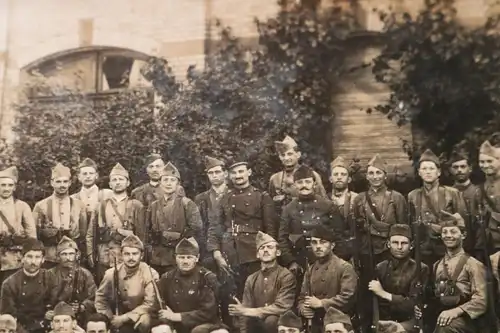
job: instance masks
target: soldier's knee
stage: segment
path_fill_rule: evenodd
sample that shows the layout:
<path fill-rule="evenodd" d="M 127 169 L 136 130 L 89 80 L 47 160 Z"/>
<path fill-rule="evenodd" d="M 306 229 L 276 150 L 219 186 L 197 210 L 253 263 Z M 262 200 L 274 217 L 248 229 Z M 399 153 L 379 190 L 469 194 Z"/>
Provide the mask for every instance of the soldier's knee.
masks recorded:
<path fill-rule="evenodd" d="M 275 332 L 277 331 L 279 318 L 278 316 L 270 315 L 271 316 L 267 316 L 264 320 L 264 325 L 266 329 L 267 332 Z"/>
<path fill-rule="evenodd" d="M 151 333 L 173 333 L 173 331 L 169 325 L 159 325 L 157 326 L 156 326 L 151 329 Z"/>
<path fill-rule="evenodd" d="M 228 333 L 230 332 L 226 329 L 222 328 L 218 329 L 217 329 L 210 332 L 211 333 Z"/>

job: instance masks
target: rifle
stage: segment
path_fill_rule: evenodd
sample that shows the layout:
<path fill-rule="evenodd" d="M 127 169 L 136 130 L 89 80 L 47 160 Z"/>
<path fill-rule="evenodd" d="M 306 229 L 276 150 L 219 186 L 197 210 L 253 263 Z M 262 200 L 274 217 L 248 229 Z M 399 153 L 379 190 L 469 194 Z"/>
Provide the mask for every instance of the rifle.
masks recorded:
<path fill-rule="evenodd" d="M 368 226 L 368 230 L 366 231 L 368 247 L 368 265 L 370 270 L 368 275 L 370 280 L 372 280 L 376 278 L 374 270 L 375 264 L 373 254 L 373 247 L 371 234 L 370 229 L 371 224 L 368 219 L 365 208 L 365 214 L 366 222 Z M 378 298 L 374 293 L 372 296 L 372 322 L 371 329 L 374 333 L 378 333 L 379 313 L 379 305 Z"/>
<path fill-rule="evenodd" d="M 488 248 L 488 242 L 486 230 L 486 224 L 484 220 L 482 201 L 478 205 L 478 217 L 479 231 L 484 241 L 483 248 L 482 247 L 486 268 L 486 288 L 487 314 L 489 317 L 488 324 L 489 332 L 493 333 L 497 333 L 497 327 L 496 304 L 497 294 L 496 279 L 493 274 L 492 264 L 490 258 Z"/>
<path fill-rule="evenodd" d="M 418 318 L 416 322 L 415 327 L 419 332 L 423 332 L 424 328 L 423 322 L 424 298 L 424 287 L 422 282 L 421 267 L 422 261 L 421 257 L 420 244 L 420 230 L 422 223 L 421 216 L 416 217 L 416 210 L 414 205 L 410 204 L 409 211 L 409 218 L 413 225 L 415 257 L 416 265 L 416 275 L 417 279 L 415 287 L 416 291 L 416 304 L 421 311 L 422 311 L 422 315 Z"/>
<path fill-rule="evenodd" d="M 73 277 L 71 298 L 70 299 L 72 304 L 76 304 L 78 305 L 78 309 L 80 309 L 80 305 L 78 285 L 79 267 L 78 263 L 76 263 L 74 277 Z M 78 320 L 79 318 L 80 310 L 78 310 L 78 312 L 74 314 Z"/>
<path fill-rule="evenodd" d="M 312 296 L 310 276 L 309 275 L 310 271 L 309 268 L 309 260 L 308 255 L 306 252 L 305 261 L 305 265 L 304 280 L 307 279 L 307 294 L 308 296 Z M 307 320 L 306 333 L 311 333 L 313 332 L 312 325 L 312 319 L 308 318 Z M 308 245 L 306 245 L 306 251 L 311 248 L 310 241 L 310 239 L 305 238 L 307 243 L 308 239 L 309 241 Z"/>
<path fill-rule="evenodd" d="M 92 253 L 88 255 L 93 256 L 94 262 L 94 268 L 96 280 L 97 280 L 101 277 L 97 277 L 99 258 L 98 247 L 100 234 L 99 233 L 99 228 L 98 217 L 97 217 L 94 212 L 94 216 L 93 221 L 94 221 L 93 228 Z M 97 281 L 98 284 L 101 281 Z"/>
<path fill-rule="evenodd" d="M 146 228 L 144 231 L 144 242 L 145 246 L 144 251 L 144 262 L 148 264 L 149 265 L 150 264 L 150 260 L 152 249 L 150 237 L 150 232 L 152 232 L 152 212 L 150 206 L 148 206 L 146 210 L 145 216 L 146 218 L 145 225 L 146 223 Z"/>
<path fill-rule="evenodd" d="M 362 275 L 362 268 L 360 254 L 359 250 L 361 245 L 358 227 L 356 223 L 356 219 L 354 217 L 354 213 L 351 208 L 348 218 L 348 223 L 351 228 L 352 240 L 353 243 L 352 248 L 352 262 L 355 269 L 359 277 L 363 276 Z M 365 327 L 363 327 L 365 310 L 364 309 L 364 301 L 362 293 L 358 292 L 357 295 L 356 309 L 357 311 L 356 318 L 358 321 L 358 326 L 361 332 L 365 333 L 364 332 Z"/>
<path fill-rule="evenodd" d="M 151 267 L 148 265 L 149 270 L 150 274 L 152 280 L 151 280 L 156 298 L 159 305 L 160 309 L 161 310 L 165 309 L 165 307 L 163 299 L 162 299 L 157 285 L 155 280 L 154 279 Z"/>
<path fill-rule="evenodd" d="M 117 263 L 116 257 L 114 257 L 114 262 L 113 283 L 113 290 L 115 303 L 114 306 L 114 315 L 117 316 L 120 314 L 119 308 L 120 302 L 121 304 L 120 296 L 119 285 L 119 281 Z"/>

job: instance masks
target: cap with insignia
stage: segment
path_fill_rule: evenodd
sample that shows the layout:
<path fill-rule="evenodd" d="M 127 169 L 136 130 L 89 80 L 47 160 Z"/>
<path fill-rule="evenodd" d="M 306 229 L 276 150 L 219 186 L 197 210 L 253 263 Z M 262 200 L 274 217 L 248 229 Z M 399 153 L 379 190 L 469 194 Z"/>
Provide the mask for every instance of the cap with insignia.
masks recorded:
<path fill-rule="evenodd" d="M 205 162 L 204 160 L 205 166 L 205 171 L 207 171 L 215 167 L 219 166 L 224 167 L 225 163 L 219 159 L 208 156 L 205 156 Z"/>
<path fill-rule="evenodd" d="M 178 255 L 191 255 L 195 256 L 199 255 L 199 245 L 196 240 L 192 237 L 188 238 L 183 238 L 177 245 L 175 249 L 175 254 Z"/>
<path fill-rule="evenodd" d="M 243 153 L 239 155 L 241 156 L 233 157 L 231 160 L 228 167 L 229 170 L 242 165 L 248 166 L 249 163 L 246 161 L 246 157 Z"/>
<path fill-rule="evenodd" d="M 479 153 L 482 154 L 492 157 L 493 157 L 496 159 L 500 159 L 500 148 L 495 147 L 491 144 L 489 140 L 486 140 L 480 147 Z"/>
<path fill-rule="evenodd" d="M 51 178 L 54 179 L 64 177 L 71 178 L 71 173 L 69 168 L 60 163 L 57 163 L 52 169 L 52 174 Z"/>
<path fill-rule="evenodd" d="M 259 231 L 256 236 L 255 242 L 256 240 L 256 246 L 257 250 L 262 246 L 268 243 L 273 242 L 277 242 L 273 237 L 261 231 Z"/>
<path fill-rule="evenodd" d="M 305 165 L 300 165 L 298 169 L 295 171 L 293 175 L 294 181 L 297 181 L 302 179 L 311 178 L 315 179 L 313 170 L 307 166 Z"/>
<path fill-rule="evenodd" d="M 312 237 L 317 238 L 331 242 L 336 242 L 337 238 L 334 232 L 333 231 L 322 224 L 318 224 L 312 228 L 310 235 Z"/>
<path fill-rule="evenodd" d="M 86 167 L 91 167 L 97 170 L 97 166 L 96 162 L 89 158 L 85 158 L 79 165 L 78 168 L 80 169 Z"/>
<path fill-rule="evenodd" d="M 165 166 L 162 171 L 161 176 L 169 176 L 174 177 L 180 180 L 181 180 L 181 178 L 179 170 L 170 162 L 168 162 Z"/>
<path fill-rule="evenodd" d="M 425 161 L 433 162 L 438 168 L 440 165 L 440 161 L 438 157 L 430 149 L 426 149 L 422 154 L 420 157 L 419 162 L 419 164 Z"/>
<path fill-rule="evenodd" d="M 110 173 L 110 177 L 115 176 L 121 176 L 126 178 L 129 179 L 129 172 L 119 163 L 117 163 L 113 168 Z"/>
<path fill-rule="evenodd" d="M 342 156 L 338 156 L 337 158 L 333 160 L 330 164 L 330 169 L 332 169 L 336 167 L 340 167 L 344 168 L 349 171 L 349 166 L 348 164 Z"/>
<path fill-rule="evenodd" d="M 391 226 L 389 234 L 389 238 L 393 236 L 402 236 L 406 237 L 411 240 L 412 238 L 412 234 L 411 230 L 409 226 L 405 224 L 395 224 Z"/>
<path fill-rule="evenodd" d="M 298 145 L 294 139 L 287 135 L 284 139 L 283 141 L 275 141 L 275 148 L 278 152 L 279 153 L 284 153 L 289 150 L 294 148 L 298 147 Z"/>
<path fill-rule="evenodd" d="M 379 154 L 377 154 L 368 162 L 368 166 L 371 166 L 383 171 L 383 172 L 387 173 L 387 165 L 385 161 L 383 160 Z"/>
<path fill-rule="evenodd" d="M 73 318 L 75 317 L 75 313 L 70 305 L 62 301 L 61 300 L 54 308 L 54 317 L 57 316 L 64 315 L 69 316 Z"/>
<path fill-rule="evenodd" d="M 399 323 L 394 321 L 388 320 L 380 320 L 378 324 L 378 332 L 383 333 L 405 333 L 406 331 L 404 327 Z"/>
<path fill-rule="evenodd" d="M 452 152 L 449 157 L 448 162 L 449 166 L 450 165 L 457 162 L 462 161 L 464 160 L 469 161 L 469 157 L 467 153 L 462 151 L 452 151 Z"/>
<path fill-rule="evenodd" d="M 144 246 L 141 240 L 135 235 L 129 235 L 123 239 L 121 244 L 121 248 L 127 247 L 136 248 L 140 250 L 144 250 Z"/>
<path fill-rule="evenodd" d="M 440 220 L 440 225 L 442 228 L 445 227 L 457 227 L 461 229 L 461 230 L 465 230 L 465 221 L 462 216 L 458 213 L 456 213 L 452 214 L 446 211 L 442 210 L 441 209 Z"/>
<path fill-rule="evenodd" d="M 8 314 L 4 314 L 0 315 L 0 330 L 5 330 L 10 331 L 8 330 L 16 331 L 17 327 L 17 322 L 15 318 L 12 315 Z"/>
<path fill-rule="evenodd" d="M 279 317 L 278 326 L 282 326 L 290 328 L 296 328 L 300 330 L 302 329 L 302 321 L 292 310 L 288 310 Z"/>
<path fill-rule="evenodd" d="M 155 153 L 148 155 L 145 159 L 145 165 L 146 167 L 157 160 L 162 160 L 163 162 L 163 159 L 161 155 L 156 153 Z"/>
<path fill-rule="evenodd" d="M 331 324 L 338 323 L 346 324 L 347 325 L 352 326 L 352 323 L 348 315 L 339 310 L 334 307 L 330 307 L 326 313 L 324 319 L 324 326 Z"/>
<path fill-rule="evenodd" d="M 18 171 L 16 167 L 14 166 L 13 166 L 1 171 L 0 172 L 0 178 L 9 178 L 13 180 L 15 184 L 18 180 Z"/>
<path fill-rule="evenodd" d="M 45 248 L 42 242 L 34 238 L 28 238 L 23 244 L 22 253 L 23 255 L 30 251 L 42 251 L 44 254 L 45 252 Z"/>
<path fill-rule="evenodd" d="M 58 244 L 56 249 L 57 253 L 58 254 L 65 250 L 69 249 L 73 249 L 77 251 L 78 251 L 77 243 L 70 238 L 66 236 L 63 236 Z"/>

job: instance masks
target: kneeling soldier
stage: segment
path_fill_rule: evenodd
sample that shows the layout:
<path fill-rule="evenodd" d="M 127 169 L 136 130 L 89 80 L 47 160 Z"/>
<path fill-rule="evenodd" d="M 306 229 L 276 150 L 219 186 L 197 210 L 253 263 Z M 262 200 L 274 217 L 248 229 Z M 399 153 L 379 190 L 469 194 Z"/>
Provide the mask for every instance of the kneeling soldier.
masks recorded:
<path fill-rule="evenodd" d="M 54 316 L 51 322 L 52 333 L 84 333 L 84 330 L 78 326 L 76 319 L 75 313 L 70 305 L 64 302 L 59 302 L 54 309 Z"/>

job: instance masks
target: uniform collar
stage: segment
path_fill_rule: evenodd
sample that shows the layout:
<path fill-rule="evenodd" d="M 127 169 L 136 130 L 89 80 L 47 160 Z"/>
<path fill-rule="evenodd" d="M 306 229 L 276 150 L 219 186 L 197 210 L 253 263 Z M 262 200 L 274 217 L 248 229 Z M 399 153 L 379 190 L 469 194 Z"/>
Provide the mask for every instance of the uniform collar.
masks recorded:
<path fill-rule="evenodd" d="M 5 199 L 0 199 L 0 205 L 6 205 L 14 203 L 14 199 L 12 195 L 11 197 L 8 198 L 4 200 Z"/>
<path fill-rule="evenodd" d="M 252 185 L 250 185 L 245 188 L 241 189 L 237 188 L 233 188 L 232 191 L 235 194 L 240 194 L 244 193 L 249 192 L 254 189 Z"/>
<path fill-rule="evenodd" d="M 261 267 L 261 270 L 260 270 L 263 275 L 268 275 L 277 270 L 279 265 L 278 264 L 276 261 L 275 264 L 273 266 L 267 267 Z"/>
<path fill-rule="evenodd" d="M 440 184 L 439 185 L 439 180 L 436 180 L 434 184 L 433 183 L 431 187 L 430 187 L 423 185 L 423 189 L 425 192 L 429 192 L 433 191 L 433 190 L 438 188 Z"/>
<path fill-rule="evenodd" d="M 95 193 L 99 191 L 99 188 L 95 184 L 89 188 L 82 187 L 80 191 L 83 194 L 91 194 Z"/>
<path fill-rule="evenodd" d="M 469 178 L 465 183 L 461 183 L 455 182 L 454 187 L 459 190 L 462 191 L 466 190 L 468 188 L 472 185 L 472 183 Z"/>
<path fill-rule="evenodd" d="M 369 194 L 374 194 L 385 193 L 387 190 L 387 184 L 386 186 L 385 184 L 380 187 L 376 189 L 370 186 L 369 190 L 368 191 Z"/>
<path fill-rule="evenodd" d="M 124 197 L 117 198 L 114 193 L 113 193 L 110 198 L 112 200 L 118 203 L 121 202 L 126 201 L 124 200 L 128 199 L 128 195 L 122 196 Z"/>

